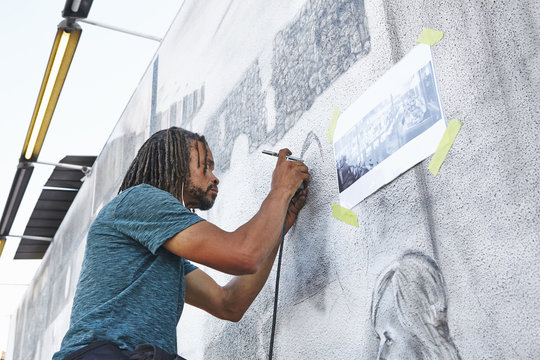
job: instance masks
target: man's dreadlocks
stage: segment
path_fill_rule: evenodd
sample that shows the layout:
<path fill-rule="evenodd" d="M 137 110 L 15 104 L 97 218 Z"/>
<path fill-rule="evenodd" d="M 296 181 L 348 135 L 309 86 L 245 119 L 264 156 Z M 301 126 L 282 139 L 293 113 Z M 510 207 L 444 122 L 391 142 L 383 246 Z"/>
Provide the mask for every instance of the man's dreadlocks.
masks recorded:
<path fill-rule="evenodd" d="M 168 192 L 178 199 L 182 197 L 181 191 L 182 185 L 186 183 L 190 177 L 190 147 L 195 146 L 197 153 L 197 159 L 200 167 L 200 158 L 198 142 L 203 142 L 205 151 L 204 156 L 204 171 L 206 174 L 208 163 L 208 152 L 207 143 L 204 136 L 176 127 L 171 128 L 159 131 L 155 133 L 143 144 L 129 168 L 120 187 L 119 192 L 140 184 L 148 184 L 160 189 Z"/>

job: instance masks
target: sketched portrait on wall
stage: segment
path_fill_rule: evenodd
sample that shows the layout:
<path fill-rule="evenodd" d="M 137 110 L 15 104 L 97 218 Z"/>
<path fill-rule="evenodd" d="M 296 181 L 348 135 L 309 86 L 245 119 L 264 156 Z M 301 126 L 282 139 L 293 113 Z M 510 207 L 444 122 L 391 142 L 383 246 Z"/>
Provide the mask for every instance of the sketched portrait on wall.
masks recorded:
<path fill-rule="evenodd" d="M 371 320 L 380 342 L 377 358 L 386 360 L 397 359 L 403 360 L 407 359 L 460 360 L 460 356 L 450 336 L 447 320 L 447 301 L 444 281 L 441 271 L 433 259 L 423 254 L 415 252 L 408 252 L 382 272 L 377 282 L 372 296 L 371 313 Z"/>

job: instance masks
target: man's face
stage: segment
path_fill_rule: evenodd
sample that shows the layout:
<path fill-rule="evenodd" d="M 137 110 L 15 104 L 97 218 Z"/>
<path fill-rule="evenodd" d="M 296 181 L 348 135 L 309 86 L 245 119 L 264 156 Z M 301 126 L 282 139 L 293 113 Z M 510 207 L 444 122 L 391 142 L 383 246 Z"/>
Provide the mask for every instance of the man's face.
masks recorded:
<path fill-rule="evenodd" d="M 213 156 L 209 148 L 206 149 L 207 153 L 207 160 L 205 164 L 205 144 L 197 140 L 190 149 L 190 177 L 185 184 L 183 197 L 186 208 L 197 208 L 203 210 L 209 210 L 213 205 L 218 193 L 218 189 L 219 179 L 213 175 L 214 165 Z"/>

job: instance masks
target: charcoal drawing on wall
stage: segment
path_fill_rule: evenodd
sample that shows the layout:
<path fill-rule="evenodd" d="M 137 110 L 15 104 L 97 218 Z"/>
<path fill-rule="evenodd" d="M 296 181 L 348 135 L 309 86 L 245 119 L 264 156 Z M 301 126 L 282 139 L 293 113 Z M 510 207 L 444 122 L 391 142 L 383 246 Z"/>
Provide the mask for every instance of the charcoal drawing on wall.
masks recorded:
<path fill-rule="evenodd" d="M 274 54 L 272 62 L 272 85 L 275 89 L 276 123 L 276 131 L 274 135 L 279 138 L 297 122 L 304 112 L 310 108 L 316 99 L 334 80 L 347 71 L 358 58 L 369 53 L 370 47 L 370 40 L 363 1 L 341 0 L 337 1 L 311 0 L 303 9 L 291 25 L 278 33 L 274 40 Z"/>
<path fill-rule="evenodd" d="M 438 266 L 432 258 L 417 252 L 408 252 L 382 272 L 373 292 L 371 310 L 371 321 L 380 341 L 377 355 L 377 359 L 415 359 L 460 360 L 460 356 L 450 336 L 447 318 L 447 303 L 446 290 L 442 274 Z"/>
<path fill-rule="evenodd" d="M 204 132 L 208 142 L 213 149 L 215 149 L 214 158 L 216 164 L 216 168 L 222 171 L 229 168 L 231 155 L 236 138 L 242 134 L 247 134 L 249 141 L 249 151 L 252 152 L 261 144 L 266 137 L 267 119 L 267 111 L 265 105 L 266 92 L 263 91 L 258 61 L 255 61 L 244 74 L 242 78 L 228 95 L 216 112 L 209 120 L 206 125 Z"/>
<path fill-rule="evenodd" d="M 249 151 L 253 153 L 264 141 L 273 144 L 282 139 L 285 134 L 313 104 L 316 98 L 353 64 L 362 56 L 368 55 L 370 48 L 370 42 L 363 0 L 343 0 L 335 1 L 311 0 L 303 8 L 289 26 L 279 32 L 274 39 L 273 48 L 271 85 L 275 92 L 276 121 L 274 127 L 268 131 L 267 110 L 265 104 L 266 93 L 259 75 L 259 59 L 248 68 L 239 81 L 225 98 L 218 109 L 206 124 L 204 133 L 212 147 L 217 149 L 216 168 L 222 172 L 229 168 L 233 145 L 238 135 L 247 134 L 249 141 Z"/>

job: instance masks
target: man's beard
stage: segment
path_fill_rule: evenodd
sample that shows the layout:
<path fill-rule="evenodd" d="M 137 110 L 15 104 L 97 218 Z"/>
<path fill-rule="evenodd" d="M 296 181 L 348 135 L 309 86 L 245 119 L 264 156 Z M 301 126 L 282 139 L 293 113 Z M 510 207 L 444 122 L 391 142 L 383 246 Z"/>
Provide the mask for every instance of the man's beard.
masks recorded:
<path fill-rule="evenodd" d="M 208 187 L 206 191 L 204 191 L 199 187 L 195 187 L 191 184 L 186 189 L 193 199 L 195 203 L 195 207 L 201 210 L 209 210 L 214 204 L 217 194 L 213 193 L 210 197 L 209 194 L 212 189 L 217 188 L 217 186 L 213 184 Z"/>

